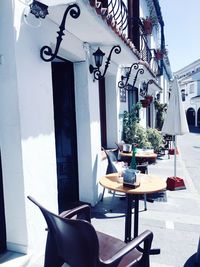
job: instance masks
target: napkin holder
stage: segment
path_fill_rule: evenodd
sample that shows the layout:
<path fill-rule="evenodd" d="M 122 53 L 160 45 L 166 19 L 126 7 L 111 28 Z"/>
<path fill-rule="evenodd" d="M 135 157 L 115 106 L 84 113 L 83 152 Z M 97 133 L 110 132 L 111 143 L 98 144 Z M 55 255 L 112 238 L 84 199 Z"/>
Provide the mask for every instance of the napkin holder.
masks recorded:
<path fill-rule="evenodd" d="M 141 172 L 138 170 L 130 169 L 126 169 L 123 174 L 123 186 L 131 188 L 133 188 L 133 189 L 139 186 L 140 185 L 138 177 L 138 174 Z"/>

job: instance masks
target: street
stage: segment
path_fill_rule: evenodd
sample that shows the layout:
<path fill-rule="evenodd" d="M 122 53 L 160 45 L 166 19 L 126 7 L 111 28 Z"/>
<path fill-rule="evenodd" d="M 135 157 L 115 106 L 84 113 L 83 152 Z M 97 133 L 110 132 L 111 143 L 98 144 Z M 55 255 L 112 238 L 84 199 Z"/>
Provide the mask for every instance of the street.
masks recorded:
<path fill-rule="evenodd" d="M 200 129 L 196 128 L 193 131 L 188 134 L 186 134 L 182 136 L 178 136 L 178 145 L 180 149 L 181 155 L 181 157 L 187 170 L 188 171 L 196 190 L 197 190 L 200 195 Z"/>

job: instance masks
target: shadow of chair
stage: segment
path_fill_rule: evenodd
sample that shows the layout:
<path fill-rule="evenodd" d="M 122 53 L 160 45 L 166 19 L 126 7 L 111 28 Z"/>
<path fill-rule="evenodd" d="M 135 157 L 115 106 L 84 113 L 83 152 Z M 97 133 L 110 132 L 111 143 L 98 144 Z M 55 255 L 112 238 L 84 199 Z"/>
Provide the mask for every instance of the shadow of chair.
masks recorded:
<path fill-rule="evenodd" d="M 44 267 L 60 267 L 65 263 L 72 267 L 101 267 L 105 266 L 112 267 L 150 267 L 150 252 L 153 235 L 151 231 L 147 230 L 127 244 L 119 239 L 101 232 L 97 232 L 92 225 L 90 221 L 90 205 L 83 205 L 68 211 L 63 212 L 59 215 L 56 215 L 39 204 L 35 199 L 28 195 L 28 199 L 34 203 L 41 211 L 46 221 L 48 228 L 48 233 L 46 245 Z M 143 243 L 143 248 L 138 247 Z"/>

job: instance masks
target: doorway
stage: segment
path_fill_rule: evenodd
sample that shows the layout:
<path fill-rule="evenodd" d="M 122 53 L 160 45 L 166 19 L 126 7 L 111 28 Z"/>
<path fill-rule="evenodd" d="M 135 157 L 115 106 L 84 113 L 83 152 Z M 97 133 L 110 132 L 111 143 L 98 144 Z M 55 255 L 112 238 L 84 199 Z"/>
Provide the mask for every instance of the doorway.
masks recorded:
<path fill-rule="evenodd" d="M 197 127 L 199 127 L 200 129 L 200 107 L 197 112 Z"/>
<path fill-rule="evenodd" d="M 4 204 L 3 187 L 2 170 L 1 159 L 1 155 L 0 157 L 0 254 L 4 252 L 5 252 L 6 248 L 6 232 L 5 215 Z"/>
<path fill-rule="evenodd" d="M 189 108 L 187 111 L 186 115 L 188 124 L 190 126 L 195 126 L 195 110 L 193 108 Z"/>
<path fill-rule="evenodd" d="M 52 62 L 52 75 L 53 91 L 54 113 L 55 132 L 56 148 L 57 173 L 58 185 L 58 202 L 59 212 L 61 212 L 69 207 L 70 203 L 75 202 L 79 200 L 78 181 L 78 170 L 77 147 L 76 121 L 75 106 L 74 83 L 74 78 L 73 63 L 68 61 L 64 62 Z"/>

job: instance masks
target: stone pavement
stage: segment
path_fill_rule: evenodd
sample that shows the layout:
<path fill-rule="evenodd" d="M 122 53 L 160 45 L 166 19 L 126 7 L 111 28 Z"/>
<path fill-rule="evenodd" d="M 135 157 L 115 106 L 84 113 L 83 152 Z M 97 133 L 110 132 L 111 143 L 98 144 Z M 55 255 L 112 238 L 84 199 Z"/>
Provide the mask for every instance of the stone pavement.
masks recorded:
<path fill-rule="evenodd" d="M 196 184 L 200 185 L 200 170 L 199 161 L 194 160 L 196 158 L 193 146 L 193 142 L 200 153 L 200 134 L 189 133 L 183 136 L 178 136 L 178 141 L 179 155 L 177 155 L 177 176 L 183 178 L 187 189 L 172 191 L 167 190 L 165 194 L 161 194 L 155 199 L 154 203 L 147 202 L 147 211 L 144 211 L 144 204 L 142 199 L 140 202 L 139 227 L 139 233 L 149 228 L 154 234 L 153 247 L 161 249 L 161 255 L 151 255 L 151 267 L 185 267 L 191 267 L 191 264 L 188 265 L 188 259 L 196 252 L 200 233 L 200 191 L 197 189 Z M 106 189 L 107 193 L 103 202 L 99 203 L 93 210 L 93 217 L 92 222 L 96 229 L 113 235 L 124 240 L 124 214 L 125 202 L 118 195 L 112 202 L 112 196 Z M 163 158 L 158 159 L 156 163 L 149 166 L 149 173 L 158 175 L 166 180 L 170 176 L 174 176 L 174 156 L 170 156 L 170 160 L 166 154 Z M 192 171 L 185 168 L 193 157 L 193 168 L 195 164 L 195 182 L 193 182 L 191 175 Z M 200 154 L 198 158 L 200 160 Z"/>

